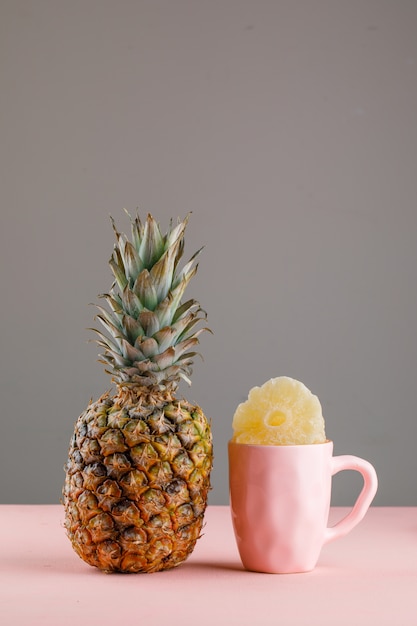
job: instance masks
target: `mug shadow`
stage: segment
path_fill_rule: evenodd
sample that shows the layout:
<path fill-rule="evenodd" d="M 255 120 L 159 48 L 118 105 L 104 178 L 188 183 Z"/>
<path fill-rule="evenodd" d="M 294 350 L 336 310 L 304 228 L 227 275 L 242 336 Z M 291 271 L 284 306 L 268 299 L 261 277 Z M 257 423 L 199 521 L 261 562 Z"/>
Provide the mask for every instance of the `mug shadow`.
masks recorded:
<path fill-rule="evenodd" d="M 300 577 L 305 578 L 309 577 L 326 576 L 333 573 L 338 570 L 331 564 L 319 564 L 311 571 L 287 573 L 270 573 L 258 571 L 247 570 L 240 562 L 234 561 L 222 563 L 206 562 L 192 562 L 184 564 L 180 569 L 187 570 L 192 570 L 197 575 L 207 573 L 208 570 L 232 574 L 235 575 L 239 573 L 258 577 L 261 576 L 283 578 L 295 578 Z"/>

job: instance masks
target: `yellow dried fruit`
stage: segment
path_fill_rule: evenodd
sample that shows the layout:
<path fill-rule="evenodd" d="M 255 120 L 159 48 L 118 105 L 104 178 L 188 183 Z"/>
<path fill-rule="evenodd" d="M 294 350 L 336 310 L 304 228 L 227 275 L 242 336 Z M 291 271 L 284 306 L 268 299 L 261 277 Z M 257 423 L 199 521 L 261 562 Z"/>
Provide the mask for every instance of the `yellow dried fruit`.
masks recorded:
<path fill-rule="evenodd" d="M 238 405 L 233 420 L 233 442 L 256 445 L 294 445 L 322 443 L 326 441 L 324 419 L 322 415 L 322 408 L 319 400 L 302 382 L 283 376 L 271 379 L 259 387 L 255 387 L 250 390 L 247 400 Z"/>

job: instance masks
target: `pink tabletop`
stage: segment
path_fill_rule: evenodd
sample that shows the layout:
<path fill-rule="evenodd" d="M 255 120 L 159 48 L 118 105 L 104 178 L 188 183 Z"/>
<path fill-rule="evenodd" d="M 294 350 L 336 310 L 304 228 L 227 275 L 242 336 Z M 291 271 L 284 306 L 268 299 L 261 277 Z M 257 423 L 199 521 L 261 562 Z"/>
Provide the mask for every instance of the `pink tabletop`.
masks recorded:
<path fill-rule="evenodd" d="M 207 511 L 205 532 L 188 561 L 177 569 L 153 574 L 105 574 L 83 563 L 73 551 L 63 529 L 63 510 L 61 506 L 0 505 L 0 623 L 4 626 L 64 626 L 136 624 L 158 626 L 273 626 L 327 626 L 417 626 L 417 508 L 372 507 L 363 522 L 346 537 L 324 547 L 317 568 L 311 573 L 283 575 L 251 573 L 242 569 L 233 535 L 229 507 L 210 506 Z M 331 510 L 331 522 L 348 512 L 343 507 Z"/>

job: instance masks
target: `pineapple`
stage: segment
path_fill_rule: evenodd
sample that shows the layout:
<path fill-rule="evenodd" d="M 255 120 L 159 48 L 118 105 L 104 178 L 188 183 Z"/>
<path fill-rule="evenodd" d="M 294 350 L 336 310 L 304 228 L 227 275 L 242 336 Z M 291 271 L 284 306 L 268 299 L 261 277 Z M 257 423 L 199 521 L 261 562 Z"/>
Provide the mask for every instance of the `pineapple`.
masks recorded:
<path fill-rule="evenodd" d="M 233 420 L 233 442 L 256 445 L 293 445 L 322 443 L 326 441 L 324 420 L 322 414 L 322 409 L 319 399 L 301 382 L 286 376 L 271 379 L 259 387 L 252 388 L 245 402 L 238 405 Z"/>
<path fill-rule="evenodd" d="M 194 264 L 199 249 L 180 271 L 179 264 L 184 246 L 184 231 L 189 217 L 163 234 L 152 216 L 148 215 L 146 221 L 130 217 L 132 234 L 131 239 L 119 233 L 112 219 L 116 240 L 113 254 L 109 262 L 115 280 L 108 294 L 102 296 L 108 306 L 99 306 L 97 318 L 105 330 L 97 330 L 97 342 L 103 350 L 101 358 L 116 387 L 91 403 L 77 420 L 69 449 L 63 493 L 66 532 L 76 553 L 89 564 L 107 572 L 153 572 L 178 566 L 191 553 L 201 532 L 210 484 L 212 461 L 212 437 L 209 423 L 200 407 L 176 397 L 175 393 L 181 378 L 190 384 L 191 367 L 199 334 L 207 329 L 198 325 L 206 316 L 195 299 L 182 302 L 183 293 L 198 267 Z"/>

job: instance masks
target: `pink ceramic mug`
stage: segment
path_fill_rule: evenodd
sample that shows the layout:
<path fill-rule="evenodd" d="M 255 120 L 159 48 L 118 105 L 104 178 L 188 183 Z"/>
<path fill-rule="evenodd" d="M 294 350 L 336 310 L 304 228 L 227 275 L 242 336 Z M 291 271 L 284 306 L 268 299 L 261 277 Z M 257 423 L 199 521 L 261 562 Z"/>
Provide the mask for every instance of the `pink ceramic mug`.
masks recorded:
<path fill-rule="evenodd" d="M 369 462 L 354 456 L 347 455 L 333 457 L 333 442 L 329 441 L 322 444 L 283 446 L 262 446 L 235 443 L 231 441 L 229 445 L 229 471 L 231 512 L 237 544 L 243 565 L 248 570 L 270 573 L 290 573 L 311 571 L 316 566 L 322 546 L 330 541 L 345 535 L 362 520 L 374 497 L 377 489 L 377 476 L 374 468 Z M 356 470 L 362 474 L 364 481 L 362 490 L 355 504 L 346 517 L 332 527 L 327 527 L 330 504 L 332 476 L 341 470 Z"/>

